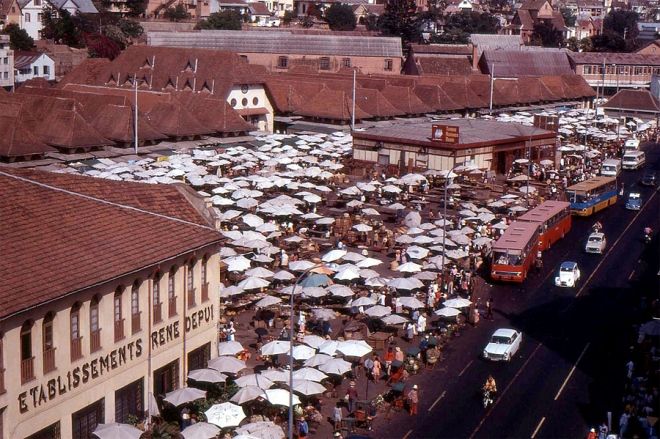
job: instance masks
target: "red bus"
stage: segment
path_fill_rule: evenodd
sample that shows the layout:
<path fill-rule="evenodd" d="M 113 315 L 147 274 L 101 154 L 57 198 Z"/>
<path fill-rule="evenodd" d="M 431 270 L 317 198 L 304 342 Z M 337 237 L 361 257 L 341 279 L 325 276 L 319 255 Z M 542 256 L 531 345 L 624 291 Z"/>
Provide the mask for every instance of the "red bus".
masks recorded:
<path fill-rule="evenodd" d="M 506 230 L 493 246 L 492 250 L 491 273 L 491 279 L 496 280 L 514 282 L 523 282 L 535 262 L 537 255 L 537 244 L 540 233 L 540 227 L 539 223 L 524 222 L 513 222 Z"/>
<path fill-rule="evenodd" d="M 541 224 L 538 246 L 538 250 L 544 251 L 557 241 L 565 236 L 571 228 L 571 214 L 569 202 L 555 201 L 546 201 L 535 208 L 516 219 L 516 221 L 525 222 L 533 222 Z"/>

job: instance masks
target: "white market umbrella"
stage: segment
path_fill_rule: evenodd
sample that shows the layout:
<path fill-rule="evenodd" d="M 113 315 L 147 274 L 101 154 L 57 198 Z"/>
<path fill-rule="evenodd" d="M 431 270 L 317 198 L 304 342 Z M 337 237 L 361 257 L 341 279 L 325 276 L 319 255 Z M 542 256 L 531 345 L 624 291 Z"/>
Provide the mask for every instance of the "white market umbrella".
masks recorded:
<path fill-rule="evenodd" d="M 352 227 L 359 232 L 368 232 L 373 230 L 373 227 L 367 225 L 362 223 L 355 225 Z"/>
<path fill-rule="evenodd" d="M 109 424 L 98 424 L 92 434 L 101 439 L 139 439 L 144 432 L 131 425 L 118 423 L 113 423 Z"/>
<path fill-rule="evenodd" d="M 364 284 L 368 286 L 379 287 L 383 287 L 387 285 L 389 281 L 388 279 L 381 277 L 375 277 L 373 278 L 369 278 L 364 281 Z"/>
<path fill-rule="evenodd" d="M 438 315 L 439 316 L 449 317 L 453 317 L 460 314 L 462 312 L 461 311 L 455 308 L 447 307 L 445 307 L 435 311 L 434 314 Z"/>
<path fill-rule="evenodd" d="M 195 388 L 185 387 L 187 388 L 178 389 L 171 392 L 167 393 L 164 399 L 162 400 L 166 401 L 175 406 L 177 406 L 200 399 L 204 399 L 206 396 L 206 392 Z"/>
<path fill-rule="evenodd" d="M 334 340 L 327 340 L 322 344 L 320 345 L 318 349 L 319 353 L 321 353 L 329 355 L 335 355 L 338 345 L 339 342 Z"/>
<path fill-rule="evenodd" d="M 396 289 L 407 290 L 411 290 L 416 288 L 420 288 L 424 285 L 421 281 L 415 278 L 394 278 L 387 283 L 386 285 Z"/>
<path fill-rule="evenodd" d="M 228 341 L 224 342 L 218 343 L 218 356 L 229 355 L 235 355 L 244 350 L 245 349 L 240 342 L 234 341 Z"/>
<path fill-rule="evenodd" d="M 318 382 L 320 382 L 329 377 L 326 374 L 312 367 L 303 367 L 303 368 L 296 370 L 293 375 L 295 380 L 308 380 Z"/>
<path fill-rule="evenodd" d="M 406 248 L 406 253 L 415 259 L 422 259 L 428 256 L 429 251 L 428 249 L 417 246 L 412 246 L 407 249 Z M 430 242 L 434 242 L 432 238 Z"/>
<path fill-rule="evenodd" d="M 408 213 L 404 219 L 404 224 L 410 228 L 419 226 L 422 222 L 420 213 L 416 211 L 411 211 L 413 212 Z"/>
<path fill-rule="evenodd" d="M 362 269 L 358 272 L 361 278 L 366 279 L 377 277 L 379 276 L 379 273 L 374 270 L 370 269 Z"/>
<path fill-rule="evenodd" d="M 369 257 L 357 262 L 356 265 L 359 268 L 368 268 L 370 267 L 379 265 L 383 263 L 383 261 L 375 258 Z"/>
<path fill-rule="evenodd" d="M 274 382 L 288 382 L 290 378 L 288 370 L 278 369 L 271 369 L 267 370 L 261 371 L 261 375 L 265 377 Z"/>
<path fill-rule="evenodd" d="M 299 379 L 294 378 L 293 385 L 293 390 L 295 393 L 299 393 L 306 396 L 317 395 L 326 392 L 327 389 L 321 384 L 317 382 L 309 380 Z"/>
<path fill-rule="evenodd" d="M 298 260 L 300 261 L 296 261 L 290 262 L 288 268 L 293 271 L 303 271 L 307 270 L 311 268 L 315 265 L 313 262 L 305 260 Z"/>
<path fill-rule="evenodd" d="M 255 306 L 261 308 L 271 306 L 278 304 L 282 302 L 282 299 L 272 296 L 266 296 L 261 299 L 255 303 Z"/>
<path fill-rule="evenodd" d="M 333 358 L 317 367 L 318 369 L 327 374 L 342 375 L 350 371 L 351 369 L 351 363 L 348 362 L 340 358 Z"/>
<path fill-rule="evenodd" d="M 269 285 L 271 282 L 260 277 L 252 276 L 247 278 L 240 282 L 237 286 L 242 289 L 245 290 L 258 289 L 263 288 Z"/>
<path fill-rule="evenodd" d="M 323 255 L 321 259 L 324 262 L 333 262 L 344 257 L 347 253 L 347 251 L 343 250 L 334 249 Z"/>
<path fill-rule="evenodd" d="M 310 358 L 303 363 L 304 366 L 309 367 L 316 367 L 326 363 L 327 362 L 333 359 L 334 358 L 330 355 L 319 353 Z"/>
<path fill-rule="evenodd" d="M 311 310 L 313 315 L 315 319 L 330 320 L 336 318 L 337 315 L 335 311 L 331 309 L 327 308 L 315 308 Z"/>
<path fill-rule="evenodd" d="M 228 297 L 244 293 L 244 290 L 234 285 L 232 285 L 221 289 L 220 293 L 220 297 Z"/>
<path fill-rule="evenodd" d="M 225 373 L 230 373 L 235 374 L 242 370 L 246 368 L 246 363 L 243 361 L 233 357 L 229 356 L 221 356 L 214 359 L 209 360 L 208 367 L 219 371 Z"/>
<path fill-rule="evenodd" d="M 290 391 L 283 389 L 268 389 L 260 396 L 273 405 L 289 406 L 290 398 Z M 295 395 L 293 395 L 293 405 L 301 404 L 300 399 Z"/>
<path fill-rule="evenodd" d="M 349 267 L 350 268 L 345 268 L 336 273 L 333 277 L 334 279 L 341 280 L 351 280 L 359 278 L 360 276 L 359 272 L 355 271 L 354 269 Z"/>
<path fill-rule="evenodd" d="M 351 306 L 359 307 L 361 306 L 365 307 L 370 306 L 372 306 L 376 304 L 375 300 L 374 300 L 369 297 L 359 297 L 351 302 Z"/>
<path fill-rule="evenodd" d="M 327 287 L 326 286 L 326 290 L 330 292 L 332 295 L 342 297 L 349 297 L 353 295 L 354 291 L 349 287 L 344 285 L 338 284 L 334 284 Z"/>
<path fill-rule="evenodd" d="M 347 340 L 345 341 L 339 342 L 337 349 L 340 352 L 345 356 L 354 357 L 361 357 L 373 351 L 373 349 L 366 341 L 362 340 Z"/>
<path fill-rule="evenodd" d="M 227 376 L 213 369 L 198 369 L 189 372 L 188 378 L 199 382 L 220 383 L 225 383 Z"/>
<path fill-rule="evenodd" d="M 305 335 L 303 339 L 303 343 L 315 349 L 317 349 L 321 344 L 325 342 L 324 338 L 317 335 Z"/>
<path fill-rule="evenodd" d="M 243 404 L 247 402 L 251 401 L 261 396 L 264 390 L 256 386 L 246 386 L 240 388 L 230 399 L 230 401 L 239 404 Z"/>
<path fill-rule="evenodd" d="M 379 318 L 391 314 L 392 311 L 390 307 L 380 305 L 376 305 L 372 307 L 371 307 L 366 310 L 365 309 L 365 314 L 369 316 L 370 317 L 375 317 Z"/>
<path fill-rule="evenodd" d="M 387 325 L 393 326 L 396 325 L 402 324 L 407 322 L 410 321 L 409 319 L 396 314 L 391 314 L 381 318 L 380 320 Z"/>
<path fill-rule="evenodd" d="M 449 299 L 442 304 L 447 307 L 456 308 L 461 308 L 465 307 L 470 306 L 472 302 L 470 300 L 462 298 L 457 298 L 453 299 Z"/>
<path fill-rule="evenodd" d="M 422 266 L 413 262 L 406 262 L 398 267 L 398 271 L 401 272 L 407 272 L 409 273 L 420 272 L 422 268 Z"/>
<path fill-rule="evenodd" d="M 285 434 L 281 427 L 269 421 L 265 422 L 258 422 L 247 424 L 235 430 L 240 435 L 248 435 L 256 437 L 260 439 L 284 439 Z"/>
<path fill-rule="evenodd" d="M 358 253 L 354 252 L 347 252 L 342 259 L 345 261 L 355 262 L 359 262 L 364 260 L 367 258 L 366 257 Z"/>
<path fill-rule="evenodd" d="M 271 380 L 260 374 L 249 374 L 236 378 L 235 382 L 239 387 L 254 386 L 258 387 L 262 389 L 266 389 L 270 388 L 273 384 Z"/>
<path fill-rule="evenodd" d="M 281 270 L 273 274 L 273 279 L 280 280 L 291 280 L 296 278 L 294 275 L 289 272 L 284 270 Z"/>
<path fill-rule="evenodd" d="M 260 351 L 262 355 L 274 355 L 285 354 L 289 352 L 289 348 L 290 346 L 289 341 L 275 340 L 265 344 L 261 347 Z"/>
<path fill-rule="evenodd" d="M 249 226 L 255 228 L 264 224 L 264 219 L 256 215 L 252 214 L 249 214 L 245 215 L 241 218 L 244 223 Z"/>
<path fill-rule="evenodd" d="M 399 299 L 403 307 L 405 307 L 415 309 L 423 308 L 425 306 L 421 301 L 414 297 L 410 297 L 404 296 L 405 297 L 400 297 Z"/>
<path fill-rule="evenodd" d="M 227 265 L 227 271 L 231 271 L 238 272 L 246 270 L 250 267 L 251 261 L 240 254 L 239 256 L 235 256 L 223 259 L 222 261 Z"/>
<path fill-rule="evenodd" d="M 238 426 L 240 423 L 246 416 L 241 406 L 229 402 L 226 402 L 219 404 L 212 405 L 205 413 L 208 422 L 216 425 L 221 428 Z"/>
<path fill-rule="evenodd" d="M 262 267 L 256 267 L 246 271 L 245 274 L 246 276 L 251 277 L 265 278 L 272 277 L 274 276 L 274 272 Z"/>
<path fill-rule="evenodd" d="M 298 345 L 294 346 L 291 356 L 296 360 L 306 360 L 312 357 L 316 354 L 316 350 L 310 346 L 304 345 Z"/>
<path fill-rule="evenodd" d="M 209 423 L 203 422 L 198 422 L 187 427 L 181 434 L 185 439 L 211 439 L 216 437 L 221 430 L 215 425 Z M 208 414 L 207 417 L 208 420 Z"/>

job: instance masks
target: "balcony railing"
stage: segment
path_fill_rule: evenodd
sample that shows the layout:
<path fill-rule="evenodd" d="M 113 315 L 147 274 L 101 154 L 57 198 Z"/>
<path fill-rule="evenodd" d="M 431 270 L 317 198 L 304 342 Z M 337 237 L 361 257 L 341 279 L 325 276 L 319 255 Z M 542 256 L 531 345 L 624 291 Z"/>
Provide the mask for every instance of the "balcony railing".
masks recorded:
<path fill-rule="evenodd" d="M 21 383 L 24 384 L 30 381 L 35 379 L 34 363 L 35 357 L 32 357 L 21 361 Z"/>
<path fill-rule="evenodd" d="M 159 304 L 153 304 L 153 323 L 156 324 L 162 322 L 162 303 L 157 303 Z"/>
<path fill-rule="evenodd" d="M 187 292 L 187 305 L 189 309 L 195 306 L 196 305 L 195 298 L 196 294 L 196 290 L 197 289 L 193 288 Z"/>
<path fill-rule="evenodd" d="M 177 298 L 176 296 L 168 299 L 168 303 L 169 317 L 173 317 L 177 315 Z"/>
<path fill-rule="evenodd" d="M 55 358 L 55 348 L 51 348 L 53 349 L 48 349 L 43 352 L 43 373 L 46 374 L 56 369 Z"/>
<path fill-rule="evenodd" d="M 202 302 L 206 302 L 209 301 L 209 286 L 208 282 L 202 285 L 201 292 L 201 300 Z"/>
<path fill-rule="evenodd" d="M 82 337 L 79 337 L 79 338 L 71 340 L 71 360 L 72 362 L 77 360 L 83 357 L 82 350 Z"/>
<path fill-rule="evenodd" d="M 131 324 L 132 334 L 134 334 L 140 331 L 141 329 L 141 311 L 131 315 Z"/>
<path fill-rule="evenodd" d="M 101 329 L 97 329 L 97 330 L 91 332 L 90 348 L 90 352 L 95 352 L 101 349 Z"/>
<path fill-rule="evenodd" d="M 114 338 L 115 343 L 125 338 L 125 319 L 123 318 L 114 322 Z"/>

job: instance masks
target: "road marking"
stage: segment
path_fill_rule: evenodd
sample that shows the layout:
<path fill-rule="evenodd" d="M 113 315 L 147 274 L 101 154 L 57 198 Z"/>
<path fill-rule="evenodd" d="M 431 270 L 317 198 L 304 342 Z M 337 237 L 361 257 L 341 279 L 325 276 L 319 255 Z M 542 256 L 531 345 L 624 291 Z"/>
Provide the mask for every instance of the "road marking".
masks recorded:
<path fill-rule="evenodd" d="M 570 309 L 583 290 L 586 288 L 589 282 L 597 272 L 600 267 L 616 246 L 622 238 L 627 232 L 637 219 L 642 212 L 650 203 L 650 202 L 656 194 L 658 192 L 654 192 L 645 205 L 638 212 L 633 219 L 610 248 L 604 256 L 600 262 L 589 277 L 583 284 L 583 285 L 580 289 L 576 294 L 571 302 L 561 313 L 564 313 Z"/>
<path fill-rule="evenodd" d="M 402 439 L 407 439 L 409 435 L 413 432 L 412 428 L 411 431 L 410 429 Z"/>
<path fill-rule="evenodd" d="M 459 377 L 463 375 L 464 373 L 469 367 L 473 362 L 475 360 L 471 360 L 463 369 L 463 370 L 460 372 Z"/>
<path fill-rule="evenodd" d="M 631 280 L 635 272 L 635 270 L 633 270 L 630 275 L 628 279 L 629 280 Z"/>
<path fill-rule="evenodd" d="M 531 436 L 531 439 L 534 439 L 536 435 L 540 429 L 546 418 L 544 417 L 543 417 L 536 428 Z"/>
<path fill-rule="evenodd" d="M 498 396 L 493 404 L 481 421 L 471 434 L 469 438 L 472 439 L 480 429 L 490 414 L 491 414 L 507 392 L 511 386 L 519 376 L 527 365 L 532 359 L 540 348 L 542 347 L 545 339 L 540 343 L 539 343 L 535 349 L 516 374 L 511 381 L 500 395 Z"/>
<path fill-rule="evenodd" d="M 446 392 L 447 391 L 443 391 L 443 392 L 435 401 L 429 408 L 428 411 L 430 412 L 441 399 L 445 396 Z"/>
<path fill-rule="evenodd" d="M 579 362 L 585 353 L 588 348 L 590 344 L 591 343 L 587 343 L 587 344 L 578 358 L 565 380 L 554 399 L 556 402 L 572 375 L 576 369 Z"/>

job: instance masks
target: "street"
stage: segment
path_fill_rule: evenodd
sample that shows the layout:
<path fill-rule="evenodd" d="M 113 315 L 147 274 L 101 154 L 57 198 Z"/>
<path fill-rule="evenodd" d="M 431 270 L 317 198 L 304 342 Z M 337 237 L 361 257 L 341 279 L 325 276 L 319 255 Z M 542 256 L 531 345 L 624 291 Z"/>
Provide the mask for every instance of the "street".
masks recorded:
<path fill-rule="evenodd" d="M 489 296 L 494 298 L 494 321 L 481 320 L 477 329 L 467 329 L 445 352 L 446 362 L 432 372 L 413 377 L 410 381 L 420 385 L 420 413 L 415 419 L 403 414 L 386 424 L 387 433 L 376 432 L 378 437 L 407 438 L 529 437 L 536 438 L 585 437 L 590 428 L 607 421 L 607 411 L 613 411 L 612 426 L 616 431 L 622 406 L 620 398 L 623 388 L 631 328 L 642 290 L 654 298 L 658 290 L 658 277 L 646 271 L 647 281 L 641 286 L 640 278 L 648 267 L 657 271 L 657 237 L 646 249 L 641 240 L 643 227 L 650 226 L 656 232 L 660 227 L 659 211 L 660 198 L 654 188 L 641 186 L 637 183 L 645 171 L 622 171 L 618 181 L 625 182 L 626 194 L 631 188 L 641 192 L 644 202 L 641 212 L 624 210 L 625 197 L 619 197 L 616 205 L 587 218 L 574 217 L 571 232 L 543 254 L 544 266 L 540 274 L 532 274 L 521 286 L 508 284 L 486 285 L 480 295 L 481 306 Z M 522 347 L 510 363 L 493 363 L 482 360 L 479 356 L 493 331 L 503 326 L 523 331 Z M 553 284 L 560 262 L 568 260 L 578 262 L 582 276 L 575 288 L 559 288 Z M 604 255 L 585 254 L 584 246 L 590 228 L 597 221 L 602 222 L 608 243 Z M 490 373 L 496 379 L 499 393 L 494 405 L 488 409 L 482 408 L 479 390 Z M 660 170 L 658 144 L 646 146 L 647 169 Z"/>

